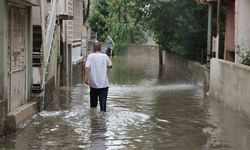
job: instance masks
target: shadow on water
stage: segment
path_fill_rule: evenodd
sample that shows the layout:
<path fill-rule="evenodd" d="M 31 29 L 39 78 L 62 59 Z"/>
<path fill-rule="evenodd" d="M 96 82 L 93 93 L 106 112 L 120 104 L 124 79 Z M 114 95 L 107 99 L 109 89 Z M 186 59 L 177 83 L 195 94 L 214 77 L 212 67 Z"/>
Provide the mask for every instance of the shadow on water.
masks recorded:
<path fill-rule="evenodd" d="M 27 150 L 31 149 L 48 150 L 76 149 L 109 150 L 127 149 L 148 150 L 148 149 L 163 150 L 246 150 L 250 149 L 250 122 L 238 114 L 222 104 L 214 100 L 206 98 L 204 87 L 206 78 L 202 67 L 171 55 L 164 55 L 165 60 L 163 66 L 159 67 L 158 54 L 157 48 L 148 46 L 136 46 L 130 47 L 126 55 L 113 58 L 113 68 L 109 73 L 111 85 L 109 91 L 107 112 L 103 113 L 96 109 L 89 109 L 89 89 L 85 85 L 79 84 L 72 88 L 62 88 L 56 101 L 50 106 L 48 110 L 40 113 L 33 118 L 28 126 L 15 134 L 9 135 L 3 138 L 0 143 L 0 148 L 3 147 L 9 150 Z"/>

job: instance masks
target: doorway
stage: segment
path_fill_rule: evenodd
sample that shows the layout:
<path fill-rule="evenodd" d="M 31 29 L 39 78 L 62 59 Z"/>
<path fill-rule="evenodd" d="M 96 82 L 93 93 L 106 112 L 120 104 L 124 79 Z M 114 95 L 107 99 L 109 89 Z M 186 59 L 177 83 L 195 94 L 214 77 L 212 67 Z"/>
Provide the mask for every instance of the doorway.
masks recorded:
<path fill-rule="evenodd" d="M 9 73 L 9 102 L 8 106 L 9 108 L 9 112 L 11 112 L 15 110 L 26 102 L 26 85 L 27 81 L 26 76 L 26 60 L 27 46 L 26 41 L 28 40 L 27 35 L 27 17 L 28 13 L 27 8 L 19 6 L 11 5 L 9 5 L 8 10 L 8 44 Z"/>

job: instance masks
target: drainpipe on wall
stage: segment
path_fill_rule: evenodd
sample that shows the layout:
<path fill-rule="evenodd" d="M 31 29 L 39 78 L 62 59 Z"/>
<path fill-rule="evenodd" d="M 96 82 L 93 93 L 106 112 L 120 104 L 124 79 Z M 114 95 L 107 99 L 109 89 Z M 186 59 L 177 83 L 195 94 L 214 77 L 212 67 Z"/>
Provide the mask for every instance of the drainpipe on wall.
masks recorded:
<path fill-rule="evenodd" d="M 207 64 L 209 67 L 210 63 L 211 55 L 212 51 L 211 53 L 212 49 L 212 12 L 213 6 L 210 2 L 208 5 L 208 32 L 207 37 L 208 35 L 207 40 Z"/>
<path fill-rule="evenodd" d="M 220 42 L 220 10 L 221 0 L 218 0 L 217 7 L 217 45 L 216 56 L 217 60 L 219 58 L 219 54 L 220 50 L 219 49 L 220 45 L 219 40 Z"/>

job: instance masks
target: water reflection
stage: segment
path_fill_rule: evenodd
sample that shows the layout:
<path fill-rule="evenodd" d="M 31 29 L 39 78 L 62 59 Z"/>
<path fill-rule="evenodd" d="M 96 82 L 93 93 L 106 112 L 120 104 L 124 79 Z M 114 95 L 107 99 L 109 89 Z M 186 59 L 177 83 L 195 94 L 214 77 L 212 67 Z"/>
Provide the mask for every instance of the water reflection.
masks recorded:
<path fill-rule="evenodd" d="M 47 150 L 75 149 L 110 150 L 127 149 L 146 150 L 150 149 L 161 150 L 245 150 L 250 149 L 250 122 L 246 119 L 222 104 L 214 100 L 206 99 L 204 90 L 205 78 L 201 68 L 186 61 L 180 58 L 168 55 L 165 56 L 165 66 L 159 67 L 158 63 L 158 50 L 153 51 L 150 47 L 146 48 L 140 47 L 135 47 L 128 50 L 128 55 L 121 57 L 117 57 L 113 59 L 114 67 L 110 73 L 111 83 L 108 99 L 107 113 L 103 113 L 96 109 L 89 109 L 89 88 L 80 84 L 72 88 L 61 88 L 58 99 L 54 101 L 47 111 L 42 112 L 32 119 L 31 124 L 26 128 L 4 138 L 0 143 L 0 147 L 12 150 L 34 149 Z"/>
<path fill-rule="evenodd" d="M 100 112 L 99 114 L 97 111 L 93 110 L 92 111 L 90 119 L 90 124 L 91 132 L 90 139 L 91 143 L 90 150 L 106 150 L 106 138 L 107 138 L 105 134 L 107 131 L 106 121 L 107 121 L 106 117 L 106 113 Z"/>

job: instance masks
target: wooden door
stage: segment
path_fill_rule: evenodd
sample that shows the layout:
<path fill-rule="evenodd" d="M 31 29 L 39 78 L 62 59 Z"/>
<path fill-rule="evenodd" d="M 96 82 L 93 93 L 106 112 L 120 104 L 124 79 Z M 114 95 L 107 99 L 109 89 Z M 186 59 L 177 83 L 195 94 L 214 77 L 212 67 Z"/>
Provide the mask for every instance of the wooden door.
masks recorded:
<path fill-rule="evenodd" d="M 9 24 L 8 28 L 9 38 L 8 44 L 9 42 L 9 71 L 10 83 L 9 110 L 10 112 L 15 110 L 20 106 L 24 104 L 26 100 L 26 76 L 26 54 L 27 48 L 26 44 L 27 36 L 27 11 L 25 7 L 23 8 L 12 5 L 10 6 L 9 7 Z"/>

